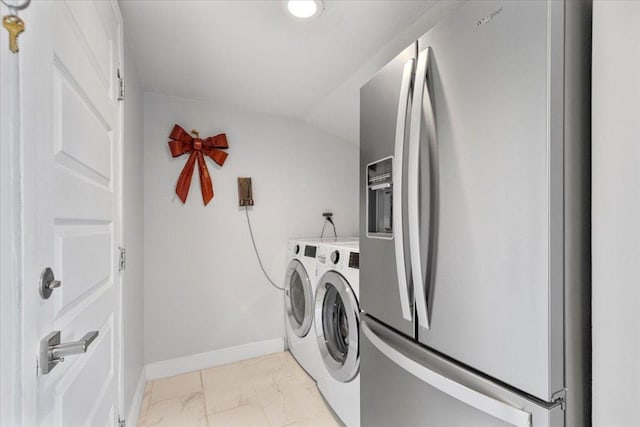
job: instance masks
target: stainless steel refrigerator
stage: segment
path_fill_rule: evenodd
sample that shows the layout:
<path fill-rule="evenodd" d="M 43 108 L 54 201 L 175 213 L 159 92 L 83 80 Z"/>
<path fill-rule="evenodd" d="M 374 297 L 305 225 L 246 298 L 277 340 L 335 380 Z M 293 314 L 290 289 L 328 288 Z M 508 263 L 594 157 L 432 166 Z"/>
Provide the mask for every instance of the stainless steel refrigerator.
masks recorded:
<path fill-rule="evenodd" d="M 590 59 L 591 3 L 573 1 L 471 1 L 460 6 L 384 67 L 361 89 L 360 168 L 360 304 L 365 314 L 361 325 L 361 414 L 363 426 L 483 427 L 488 426 L 590 426 Z"/>

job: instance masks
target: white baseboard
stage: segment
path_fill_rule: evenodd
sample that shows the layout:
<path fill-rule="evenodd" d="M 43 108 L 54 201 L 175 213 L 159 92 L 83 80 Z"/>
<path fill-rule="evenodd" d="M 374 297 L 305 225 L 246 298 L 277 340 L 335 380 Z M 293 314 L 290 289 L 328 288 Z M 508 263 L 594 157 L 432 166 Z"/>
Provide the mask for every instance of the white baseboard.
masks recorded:
<path fill-rule="evenodd" d="M 139 418 L 146 382 L 153 380 L 177 375 L 256 357 L 273 353 L 284 351 L 284 338 L 277 338 L 211 351 L 147 364 L 141 372 L 130 409 L 126 419 L 127 425 L 136 426 Z"/>
<path fill-rule="evenodd" d="M 144 366 L 140 374 L 134 395 L 126 420 L 127 425 L 133 426 L 137 425 L 142 403 L 143 399 L 146 382 L 146 370 Z"/>
<path fill-rule="evenodd" d="M 152 363 L 145 365 L 146 380 L 148 381 L 177 375 L 208 368 L 224 364 L 278 352 L 284 351 L 284 342 L 283 338 L 276 338 L 274 339 L 251 343 L 177 358 Z"/>

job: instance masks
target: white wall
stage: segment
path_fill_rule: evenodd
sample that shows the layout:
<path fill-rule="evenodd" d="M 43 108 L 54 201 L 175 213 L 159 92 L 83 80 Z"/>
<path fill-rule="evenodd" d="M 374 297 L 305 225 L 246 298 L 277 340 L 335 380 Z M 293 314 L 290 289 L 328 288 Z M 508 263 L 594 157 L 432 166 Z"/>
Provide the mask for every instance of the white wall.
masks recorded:
<path fill-rule="evenodd" d="M 415 21 L 409 24 L 386 43 L 351 75 L 316 104 L 310 111 L 305 114 L 304 121 L 311 125 L 358 145 L 359 141 L 359 89 L 374 76 L 379 70 L 413 42 L 434 26 L 444 17 L 451 13 L 465 1 L 457 0 L 435 1 L 428 0 L 434 4 L 422 15 L 416 16 Z"/>
<path fill-rule="evenodd" d="M 123 244 L 127 252 L 127 268 L 122 274 L 123 348 L 124 402 L 125 406 L 123 416 L 129 413 L 138 381 L 144 365 L 144 311 L 143 292 L 144 288 L 143 271 L 143 211 L 143 126 L 142 95 L 136 69 L 128 47 L 125 45 L 124 72 L 126 87 L 126 95 L 124 103 L 123 174 L 123 223 Z"/>
<path fill-rule="evenodd" d="M 640 401 L 640 124 L 640 9 L 640 2 L 620 1 L 596 1 L 594 5 L 593 52 L 593 235 L 593 420 L 596 427 L 622 427 L 639 425 L 637 408 Z"/>
<path fill-rule="evenodd" d="M 358 148 L 318 131 L 301 122 L 260 114 L 231 110 L 195 101 L 154 94 L 144 94 L 145 216 L 145 359 L 146 363 L 281 337 L 284 333 L 283 296 L 268 284 L 259 269 L 252 247 L 243 209 L 238 207 L 236 180 L 238 176 L 252 176 L 256 204 L 250 211 L 255 235 L 266 269 L 280 286 L 285 272 L 285 253 L 287 237 L 319 235 L 322 224 L 321 212 L 325 209 L 333 209 L 338 234 L 344 235 L 357 233 L 358 189 Z M 174 123 L 178 123 L 188 131 L 194 128 L 204 137 L 226 132 L 230 146 L 227 162 L 222 168 L 207 160 L 216 196 L 207 207 L 203 206 L 196 168 L 187 202 L 184 206 L 174 193 L 175 184 L 188 156 L 172 159 L 167 144 Z"/>

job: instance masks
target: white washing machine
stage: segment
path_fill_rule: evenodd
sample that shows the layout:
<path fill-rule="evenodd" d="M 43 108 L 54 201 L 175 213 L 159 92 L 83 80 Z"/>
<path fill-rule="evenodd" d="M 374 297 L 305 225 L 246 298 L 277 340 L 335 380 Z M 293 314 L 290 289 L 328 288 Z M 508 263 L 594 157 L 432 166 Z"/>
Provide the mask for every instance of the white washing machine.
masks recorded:
<path fill-rule="evenodd" d="M 359 367 L 360 363 L 359 344 L 360 317 L 359 300 L 359 243 L 335 243 L 321 245 L 317 254 L 318 264 L 317 272 L 318 280 L 315 298 L 314 319 L 317 344 L 324 369 L 317 380 L 318 388 L 335 413 L 347 427 L 360 427 L 360 388 Z"/>
<path fill-rule="evenodd" d="M 316 272 L 316 255 L 321 242 L 330 241 L 352 241 L 357 238 L 323 239 L 293 239 L 288 242 L 287 255 L 288 264 L 286 270 L 284 286 L 286 337 L 289 350 L 300 365 L 316 382 L 323 369 L 313 327 L 314 315 L 313 310 L 317 279 Z"/>

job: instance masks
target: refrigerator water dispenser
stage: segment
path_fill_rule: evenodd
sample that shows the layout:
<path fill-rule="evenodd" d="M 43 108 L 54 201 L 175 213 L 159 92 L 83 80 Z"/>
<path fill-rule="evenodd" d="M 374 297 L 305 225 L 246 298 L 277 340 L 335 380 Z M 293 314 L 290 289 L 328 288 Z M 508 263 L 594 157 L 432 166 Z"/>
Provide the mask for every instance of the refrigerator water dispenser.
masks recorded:
<path fill-rule="evenodd" d="M 367 181 L 368 185 L 367 200 L 367 233 L 368 237 L 392 239 L 393 235 L 392 217 L 393 207 L 393 200 L 392 157 L 388 157 L 367 165 Z"/>

